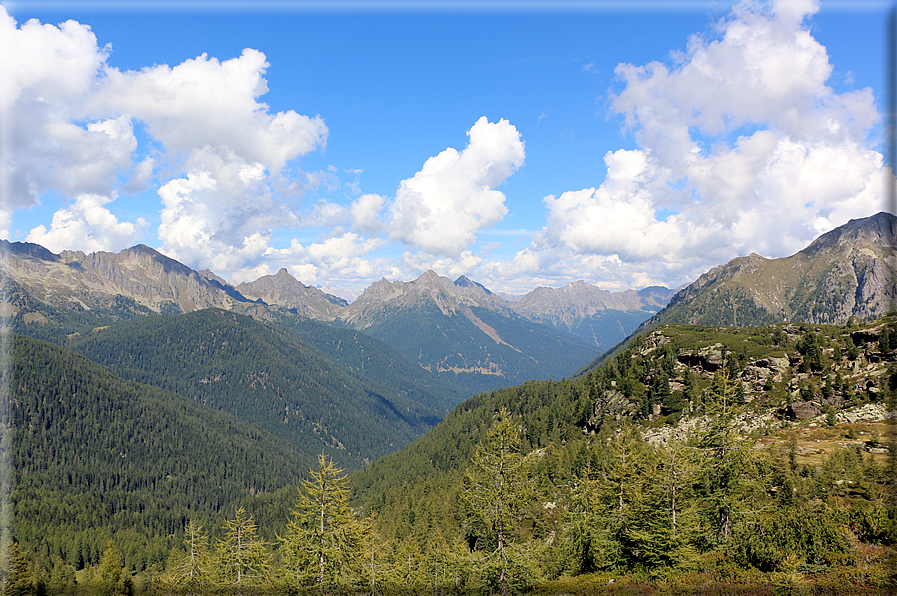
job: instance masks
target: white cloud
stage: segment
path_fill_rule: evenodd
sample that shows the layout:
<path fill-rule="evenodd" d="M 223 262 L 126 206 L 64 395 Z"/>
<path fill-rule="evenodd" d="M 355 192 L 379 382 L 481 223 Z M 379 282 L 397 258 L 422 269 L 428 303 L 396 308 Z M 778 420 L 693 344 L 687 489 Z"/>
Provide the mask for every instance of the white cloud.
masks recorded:
<path fill-rule="evenodd" d="M 475 242 L 479 230 L 492 226 L 501 220 L 508 212 L 504 194 L 494 189 L 518 169 L 524 162 L 524 145 L 516 128 L 504 119 L 492 124 L 482 116 L 468 132 L 469 144 L 461 153 L 451 147 L 426 161 L 422 169 L 412 178 L 403 180 L 390 211 L 390 221 L 393 238 L 435 255 L 457 257 Z"/>
<path fill-rule="evenodd" d="M 173 67 L 158 65 L 135 72 L 106 67 L 103 93 L 93 97 L 93 108 L 102 111 L 119 111 L 132 115 L 146 123 L 148 133 L 163 144 L 168 151 L 185 152 L 200 150 L 207 146 L 226 148 L 241 160 L 251 163 L 259 163 L 272 172 L 278 172 L 288 161 L 323 146 L 326 142 L 327 130 L 321 117 L 309 118 L 292 110 L 270 114 L 266 104 L 256 101 L 269 90 L 264 75 L 268 65 L 264 54 L 254 49 L 245 49 L 238 58 L 222 61 L 204 54 Z"/>
<path fill-rule="evenodd" d="M 173 179 L 160 187 L 158 193 L 162 200 L 161 219 L 157 234 L 163 245 L 164 253 L 193 266 L 210 268 L 222 275 L 229 275 L 236 270 L 257 266 L 267 247 L 273 228 L 291 219 L 292 213 L 282 201 L 273 198 L 267 188 L 265 172 L 258 164 L 244 163 L 229 152 L 221 155 L 212 149 L 192 154 L 188 164 L 187 177 Z"/>
<path fill-rule="evenodd" d="M 353 228 L 361 234 L 377 235 L 384 229 L 384 223 L 381 218 L 385 202 L 384 198 L 375 194 L 365 194 L 360 197 L 350 205 L 350 210 L 353 221 Z"/>
<path fill-rule="evenodd" d="M 294 277 L 307 284 L 313 284 L 325 281 L 332 284 L 353 283 L 384 275 L 395 275 L 399 270 L 386 258 L 367 258 L 368 254 L 386 244 L 386 240 L 379 238 L 366 238 L 352 232 L 347 232 L 305 245 L 294 238 L 287 248 L 267 248 L 264 253 L 266 263 L 272 271 L 285 266 Z M 239 272 L 230 278 L 236 282 L 254 279 L 259 276 L 249 277 Z"/>
<path fill-rule="evenodd" d="M 521 252 L 504 270 L 539 271 L 548 264 L 533 259 L 537 253 L 576 260 L 587 256 L 618 257 L 622 266 L 603 270 L 627 280 L 660 279 L 673 284 L 691 280 L 710 267 L 751 252 L 777 257 L 797 252 L 819 234 L 852 218 L 872 215 L 882 205 L 882 154 L 871 149 L 868 134 L 879 118 L 870 89 L 837 94 L 825 84 L 832 72 L 825 48 L 814 39 L 803 21 L 818 10 L 817 2 L 780 2 L 766 9 L 747 2 L 737 5 L 730 16 L 719 23 L 719 39 L 690 38 L 687 51 L 674 56 L 674 64 L 619 65 L 616 72 L 624 87 L 611 99 L 611 111 L 622 116 L 641 148 L 607 153 L 607 177 L 599 187 L 546 197 L 547 221 L 529 250 Z"/>
<path fill-rule="evenodd" d="M 296 158 L 325 146 L 328 130 L 321 118 L 301 115 L 292 110 L 273 113 L 258 99 L 268 91 L 265 75 L 268 64 L 263 53 L 247 48 L 239 57 L 222 61 L 204 54 L 172 67 L 162 64 L 135 71 L 122 71 L 106 64 L 111 47 L 100 48 L 89 27 L 70 20 L 56 27 L 31 20 L 20 27 L 0 6 L 0 120 L 3 130 L 3 191 L 0 206 L 0 226 L 8 225 L 13 211 L 38 204 L 40 195 L 52 189 L 75 204 L 57 211 L 50 229 L 36 228 L 28 237 L 56 243 L 72 236 L 74 230 L 91 230 L 106 207 L 120 191 L 139 192 L 155 177 L 166 177 L 158 192 L 163 204 L 158 235 L 165 245 L 161 249 L 193 266 L 210 267 L 224 273 L 257 267 L 273 228 L 298 222 L 293 203 L 305 184 L 305 176 L 293 166 Z M 108 220 L 114 227 L 92 243 L 115 243 L 131 234 L 122 226 L 143 226 Z M 137 157 L 138 141 L 133 128 L 139 125 L 149 138 L 149 154 Z"/>
<path fill-rule="evenodd" d="M 114 200 L 114 196 L 110 197 L 98 195 L 84 194 L 78 196 L 71 208 L 58 210 L 53 216 L 50 230 L 41 225 L 31 230 L 25 240 L 40 244 L 54 252 L 70 249 L 88 251 L 118 251 L 133 245 L 147 227 L 147 222 L 139 217 L 135 223 L 121 222 L 104 206 Z"/>
<path fill-rule="evenodd" d="M 292 160 L 325 145 L 328 131 L 320 117 L 311 118 L 290 111 L 273 114 L 257 98 L 268 91 L 263 74 L 268 65 L 263 53 L 246 48 L 239 58 L 223 61 L 203 55 L 173 67 L 161 65 L 130 73 L 107 68 L 105 94 L 96 100 L 97 105 L 124 111 L 145 122 L 147 131 L 169 151 L 186 155 L 182 169 L 187 176 L 169 181 L 158 190 L 164 204 L 158 234 L 165 252 L 193 266 L 210 267 L 224 275 L 257 270 L 274 228 L 297 225 L 300 220 L 287 193 L 271 191 L 275 184 L 282 192 L 296 177 L 283 171 Z M 318 208 L 316 216 L 326 218 L 333 213 Z"/>
<path fill-rule="evenodd" d="M 0 208 L 6 213 L 38 204 L 38 195 L 52 188 L 71 197 L 84 193 L 109 195 L 114 187 L 116 173 L 129 167 L 129 155 L 136 143 L 129 120 L 117 114 L 106 114 L 99 118 L 85 119 L 85 101 L 95 90 L 109 49 L 97 47 L 96 39 L 90 28 L 70 20 L 57 27 L 31 20 L 20 26 L 0 7 L 0 114 L 3 135 L 1 168 L 4 184 Z"/>

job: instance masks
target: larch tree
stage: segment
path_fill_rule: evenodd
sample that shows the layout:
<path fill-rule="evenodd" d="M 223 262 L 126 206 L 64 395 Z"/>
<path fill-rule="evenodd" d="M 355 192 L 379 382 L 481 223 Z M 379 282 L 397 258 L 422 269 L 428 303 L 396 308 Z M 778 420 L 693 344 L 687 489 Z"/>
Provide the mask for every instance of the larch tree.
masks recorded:
<path fill-rule="evenodd" d="M 753 451 L 754 441 L 739 431 L 735 426 L 736 404 L 736 390 L 724 369 L 720 369 L 715 375 L 713 383 L 705 395 L 705 409 L 709 420 L 698 436 L 698 447 L 702 457 L 704 484 L 704 511 L 715 535 L 710 537 L 711 541 L 726 542 L 731 534 L 733 525 L 738 519 L 750 513 L 752 496 L 755 488 L 756 457 Z"/>
<path fill-rule="evenodd" d="M 185 526 L 184 551 L 176 549 L 172 553 L 167 566 L 167 572 L 164 578 L 166 584 L 183 588 L 189 593 L 206 589 L 212 580 L 212 562 L 208 547 L 208 541 L 203 532 L 203 526 L 197 525 L 195 521 L 189 520 Z"/>
<path fill-rule="evenodd" d="M 341 585 L 356 580 L 365 563 L 365 548 L 371 533 L 369 526 L 362 520 L 356 518 L 348 504 L 350 488 L 343 470 L 322 453 L 318 459 L 318 470 L 310 470 L 311 480 L 304 481 L 296 506 L 289 521 L 287 535 L 282 539 L 284 552 L 298 589 L 310 580 L 321 587 Z"/>
<path fill-rule="evenodd" d="M 238 586 L 257 584 L 266 577 L 270 564 L 270 557 L 265 544 L 257 535 L 257 526 L 251 516 L 247 514 L 243 506 L 236 511 L 234 518 L 225 520 L 225 534 L 223 539 L 219 539 L 217 545 L 217 568 L 220 580 L 226 584 Z"/>
<path fill-rule="evenodd" d="M 526 459 L 520 452 L 520 439 L 519 424 L 505 407 L 496 414 L 496 421 L 488 432 L 486 439 L 478 445 L 466 472 L 463 496 L 468 513 L 468 519 L 476 524 L 486 535 L 481 537 L 490 543 L 494 540 L 494 549 L 488 558 L 493 559 L 497 574 L 497 589 L 502 596 L 507 595 L 509 586 L 509 570 L 518 566 L 512 546 L 519 515 L 528 501 L 530 486 Z"/>

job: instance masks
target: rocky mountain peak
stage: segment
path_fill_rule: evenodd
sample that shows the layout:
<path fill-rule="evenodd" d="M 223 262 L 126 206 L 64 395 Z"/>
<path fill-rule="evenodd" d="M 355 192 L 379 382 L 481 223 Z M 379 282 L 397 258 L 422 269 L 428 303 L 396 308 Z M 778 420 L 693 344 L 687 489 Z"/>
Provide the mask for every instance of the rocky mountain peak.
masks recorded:
<path fill-rule="evenodd" d="M 31 258 L 46 261 L 57 261 L 61 260 L 60 256 L 53 253 L 47 249 L 40 245 L 26 242 L 10 242 L 6 240 L 0 240 L 0 254 L 5 254 L 14 255 L 21 258 Z"/>
<path fill-rule="evenodd" d="M 896 302 L 895 275 L 897 268 L 897 217 L 882 212 L 870 217 L 854 220 L 820 236 L 804 249 L 790 257 L 767 259 L 755 254 L 737 258 L 724 265 L 711 269 L 674 296 L 667 307 L 647 324 L 674 322 L 713 325 L 755 325 L 783 321 L 796 321 L 820 324 L 842 324 L 852 317 L 868 320 L 881 316 L 893 309 Z"/>
<path fill-rule="evenodd" d="M 459 287 L 476 287 L 480 289 L 488 295 L 494 294 L 487 288 L 481 284 L 470 279 L 463 275 L 454 280 L 454 284 Z"/>
<path fill-rule="evenodd" d="M 262 301 L 268 304 L 281 306 L 308 317 L 323 320 L 333 320 L 349 304 L 344 299 L 328 294 L 315 287 L 306 285 L 292 276 L 285 268 L 281 268 L 276 274 L 263 276 L 252 282 L 243 282 L 235 289 L 248 298 Z"/>
<path fill-rule="evenodd" d="M 822 251 L 829 250 L 838 246 L 848 246 L 852 248 L 871 248 L 872 246 L 884 244 L 893 248 L 897 237 L 897 218 L 893 215 L 886 212 L 880 212 L 868 218 L 850 220 L 847 224 L 834 229 L 821 235 L 798 254 L 807 257 L 812 257 Z"/>
<path fill-rule="evenodd" d="M 185 312 L 212 307 L 231 308 L 235 303 L 246 299 L 238 294 L 233 294 L 184 265 L 159 253 L 148 246 L 138 245 L 116 253 L 101 251 L 90 253 L 79 251 L 64 251 L 57 256 L 39 245 L 4 242 L 0 243 L 0 266 L 23 290 L 34 298 L 52 306 L 83 311 L 125 308 L 142 312 Z M 124 306 L 129 300 L 132 306 Z"/>

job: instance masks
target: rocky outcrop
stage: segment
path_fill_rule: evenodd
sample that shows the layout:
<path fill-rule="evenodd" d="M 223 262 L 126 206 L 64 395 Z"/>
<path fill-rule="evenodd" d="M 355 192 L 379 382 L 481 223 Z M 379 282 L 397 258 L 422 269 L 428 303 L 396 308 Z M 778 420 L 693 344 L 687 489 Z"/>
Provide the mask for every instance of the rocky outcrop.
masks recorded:
<path fill-rule="evenodd" d="M 797 321 L 818 324 L 843 324 L 851 317 L 868 320 L 880 317 L 894 308 L 897 303 L 897 284 L 894 279 L 897 266 L 897 220 L 894 215 L 882 212 L 871 217 L 852 221 L 819 237 L 802 251 L 786 258 L 768 259 L 755 254 L 737 258 L 724 265 L 712 269 L 672 297 L 667 307 L 646 323 L 645 328 L 665 323 L 748 326 L 785 321 Z"/>
<path fill-rule="evenodd" d="M 419 308 L 424 305 L 435 306 L 445 316 L 465 315 L 471 307 L 479 307 L 500 313 L 505 316 L 513 316 L 513 312 L 504 300 L 481 285 L 463 276 L 454 282 L 429 270 L 411 282 L 381 280 L 371 285 L 347 308 L 339 316 L 348 326 L 362 330 L 383 316 L 401 310 Z"/>
<path fill-rule="evenodd" d="M 267 304 L 278 305 L 304 316 L 315 319 L 329 321 L 337 317 L 349 305 L 346 300 L 326 293 L 317 288 L 303 284 L 292 276 L 286 269 L 282 268 L 274 275 L 264 276 L 252 282 L 245 282 L 238 285 L 235 290 L 252 299 L 261 300 Z"/>
<path fill-rule="evenodd" d="M 152 312 L 187 312 L 211 307 L 231 308 L 235 302 L 246 301 L 239 293 L 228 291 L 184 265 L 144 245 L 138 245 L 117 253 L 103 252 L 86 253 L 79 251 L 64 251 L 57 256 L 40 246 L 23 243 L 9 243 L 4 241 L 0 246 L 0 269 L 35 299 L 54 306 L 86 310 L 109 308 L 121 303 L 121 299 L 132 300 L 136 308 Z"/>

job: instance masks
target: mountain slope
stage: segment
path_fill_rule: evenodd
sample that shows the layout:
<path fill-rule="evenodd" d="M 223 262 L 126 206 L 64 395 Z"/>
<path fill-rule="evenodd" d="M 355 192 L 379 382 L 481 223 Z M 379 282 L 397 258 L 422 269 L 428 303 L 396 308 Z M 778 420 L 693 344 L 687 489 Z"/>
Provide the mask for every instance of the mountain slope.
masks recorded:
<path fill-rule="evenodd" d="M 429 270 L 413 282 L 390 282 L 384 279 L 370 286 L 340 317 L 341 323 L 385 341 L 422 367 L 472 391 L 484 391 L 536 378 L 561 377 L 572 373 L 579 364 L 595 356 L 595 348 L 577 337 L 530 322 L 513 312 L 503 300 L 479 284 L 463 277 L 454 282 Z"/>
<path fill-rule="evenodd" d="M 396 449 L 425 432 L 442 413 L 438 408 L 421 404 L 401 395 L 382 395 L 303 342 L 290 331 L 228 311 L 211 309 L 180 315 L 161 315 L 134 319 L 99 328 L 72 340 L 71 347 L 125 378 L 177 392 L 215 410 L 225 411 L 290 442 L 311 457 L 324 451 L 351 470 Z"/>
<path fill-rule="evenodd" d="M 56 255 L 37 244 L 0 242 L 0 273 L 4 273 L 1 305 L 13 331 L 66 346 L 72 338 L 95 327 L 110 325 L 123 320 L 160 314 L 174 314 L 212 307 L 224 308 L 287 326 L 339 363 L 362 384 L 370 378 L 373 392 L 404 401 L 408 411 L 433 423 L 460 400 L 460 389 L 429 375 L 383 342 L 331 327 L 316 326 L 305 317 L 333 318 L 333 313 L 345 308 L 345 301 L 301 284 L 284 271 L 241 286 L 252 293 L 251 300 L 209 270 L 197 272 L 142 245 L 114 253 L 65 252 Z M 261 296 L 273 301 L 281 300 L 286 306 L 267 306 Z"/>
<path fill-rule="evenodd" d="M 781 324 L 752 328 L 663 325 L 634 339 L 626 348 L 601 367 L 573 380 L 531 382 L 472 397 L 455 408 L 438 426 L 402 450 L 385 457 L 351 476 L 358 504 L 375 514 L 384 531 L 399 538 L 434 533 L 433 524 L 447 537 L 468 532 L 459 499 L 465 471 L 500 408 L 506 408 L 520 421 L 521 449 L 532 461 L 532 474 L 553 488 L 539 499 L 530 514 L 544 536 L 560 530 L 558 520 L 566 508 L 574 505 L 567 490 L 606 473 L 610 464 L 604 451 L 623 425 L 634 424 L 642 436 L 658 444 L 677 434 L 681 441 L 705 424 L 720 372 L 726 375 L 738 400 L 728 406 L 735 411 L 734 422 L 740 431 L 762 431 L 764 437 L 783 427 L 804 430 L 811 419 L 815 426 L 881 420 L 886 414 L 886 399 L 897 390 L 892 374 L 897 355 L 897 317 L 893 316 L 860 327 L 791 325 Z M 842 481 L 830 476 L 820 490 L 841 491 Z M 848 445 L 851 454 L 870 444 L 856 441 Z M 873 451 L 878 466 L 886 463 L 887 455 Z M 818 448 L 797 453 L 818 456 Z"/>
<path fill-rule="evenodd" d="M 665 288 L 653 287 L 638 291 L 610 292 L 583 281 L 578 281 L 559 288 L 538 287 L 509 305 L 514 311 L 534 322 L 541 323 L 578 336 L 597 345 L 600 349 L 605 350 L 622 340 L 667 303 L 673 292 Z"/>
<path fill-rule="evenodd" d="M 458 386 L 441 379 L 419 366 L 386 342 L 356 330 L 334 327 L 322 322 L 296 315 L 280 308 L 253 304 L 237 308 L 241 313 L 261 321 L 267 321 L 288 329 L 360 381 L 367 383 L 378 393 L 408 400 L 409 406 L 424 419 L 431 419 L 433 425 L 463 399 L 465 392 Z"/>
<path fill-rule="evenodd" d="M 103 252 L 89 253 L 65 251 L 57 255 L 38 245 L 0 240 L 1 307 L 15 332 L 63 344 L 67 336 L 84 328 L 155 314 L 174 314 L 207 308 L 230 308 L 249 301 L 229 286 L 212 276 L 202 275 L 144 245 L 140 245 L 115 253 Z"/>
<path fill-rule="evenodd" d="M 295 313 L 314 319 L 328 321 L 333 319 L 350 304 L 346 300 L 327 294 L 316 288 L 303 284 L 291 276 L 286 269 L 282 268 L 276 275 L 264 276 L 252 282 L 245 282 L 238 285 L 235 289 L 243 295 L 253 299 L 259 299 L 268 304 L 283 306 Z"/>
<path fill-rule="evenodd" d="M 10 369 L 0 371 L 11 392 L 10 415 L 14 431 L 10 460 L 15 473 L 12 490 L 15 537 L 26 551 L 50 557 L 61 556 L 76 566 L 97 562 L 109 538 L 114 537 L 131 565 L 141 568 L 150 563 L 164 561 L 169 549 L 180 542 L 184 520 L 215 516 L 232 503 L 261 491 L 268 492 L 297 483 L 315 461 L 290 443 L 224 413 L 213 411 L 190 399 L 160 389 L 123 380 L 97 364 L 64 347 L 22 336 L 10 336 Z"/>
<path fill-rule="evenodd" d="M 649 321 L 646 326 L 675 322 L 714 325 L 753 325 L 781 321 L 798 321 L 818 324 L 844 323 L 851 317 L 866 319 L 878 317 L 894 308 L 897 295 L 895 288 L 895 271 L 897 267 L 897 217 L 882 211 L 873 217 L 854 220 L 819 237 L 806 248 L 792 256 L 778 259 L 766 259 L 755 254 L 735 259 L 706 273 L 671 299 L 669 305 Z"/>
<path fill-rule="evenodd" d="M 38 245 L 0 240 L 0 267 L 39 300 L 50 305 L 78 310 L 87 310 L 107 307 L 119 296 L 124 296 L 134 301 L 142 311 L 170 313 L 185 312 L 211 307 L 229 308 L 236 302 L 247 301 L 239 293 L 227 292 L 221 285 L 200 275 L 188 267 L 144 245 L 138 245 L 124 250 L 119 253 L 66 251 L 56 255 Z"/>

